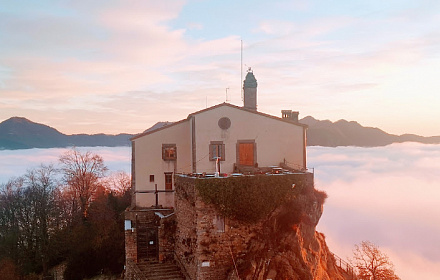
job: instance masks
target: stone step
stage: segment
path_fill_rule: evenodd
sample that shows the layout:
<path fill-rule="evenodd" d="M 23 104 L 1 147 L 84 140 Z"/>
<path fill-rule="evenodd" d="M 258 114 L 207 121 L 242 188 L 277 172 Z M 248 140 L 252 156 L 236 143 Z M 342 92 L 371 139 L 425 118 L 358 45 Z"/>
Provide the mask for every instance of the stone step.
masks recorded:
<path fill-rule="evenodd" d="M 144 263 L 139 263 L 138 266 L 144 274 L 148 280 L 185 280 L 178 266 L 172 263 L 162 263 L 154 262 L 150 263 L 146 262 Z"/>
<path fill-rule="evenodd" d="M 147 274 L 147 279 L 149 280 L 170 279 L 184 279 L 181 275 L 180 273 L 168 273 L 170 274 L 157 275 L 153 275 Z"/>
<path fill-rule="evenodd" d="M 145 273 L 150 277 L 154 277 L 171 276 L 169 275 L 177 276 L 181 276 L 181 275 L 180 271 L 176 271 L 174 270 L 172 271 L 163 271 L 149 272 Z"/>
<path fill-rule="evenodd" d="M 148 280 L 186 280 L 181 276 L 176 276 L 170 275 L 172 276 L 168 276 L 154 277 L 147 277 Z"/>

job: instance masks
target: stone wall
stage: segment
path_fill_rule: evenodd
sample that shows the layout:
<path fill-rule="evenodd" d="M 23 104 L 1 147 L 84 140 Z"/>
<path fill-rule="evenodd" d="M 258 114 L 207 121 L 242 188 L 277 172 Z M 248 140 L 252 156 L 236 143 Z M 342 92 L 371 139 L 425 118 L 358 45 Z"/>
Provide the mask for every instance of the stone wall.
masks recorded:
<path fill-rule="evenodd" d="M 143 210 L 129 210 L 125 212 L 125 220 L 130 220 L 132 229 L 125 230 L 125 242 L 126 262 L 129 261 L 136 263 L 138 262 L 138 247 L 137 228 L 143 224 L 150 223 L 154 223 L 158 218 L 155 214 L 153 210 L 149 209 Z"/>
<path fill-rule="evenodd" d="M 132 230 L 125 230 L 125 253 L 126 263 L 130 261 L 131 262 L 137 263 L 138 260 L 137 255 L 137 246 L 136 229 L 133 228 Z"/>
<path fill-rule="evenodd" d="M 141 261 L 139 252 L 144 249 L 138 247 L 138 229 L 145 225 L 157 226 L 158 232 L 158 255 L 159 261 L 165 261 L 169 259 L 173 259 L 174 239 L 174 233 L 170 229 L 174 228 L 170 225 L 170 221 L 174 220 L 173 214 L 174 209 L 144 209 L 140 210 L 129 210 L 125 212 L 125 220 L 131 221 L 131 229 L 125 229 L 125 248 L 126 264 L 125 279 L 139 279 L 136 264 Z"/>
<path fill-rule="evenodd" d="M 205 204 L 197 194 L 195 187 L 195 179 L 182 176 L 177 176 L 175 181 L 176 187 L 176 220 L 177 224 L 176 233 L 176 255 L 188 273 L 191 279 L 208 280 L 227 279 L 229 275 L 234 275 L 236 265 L 242 264 L 243 260 L 250 249 L 255 249 L 249 247 L 250 240 L 254 238 L 262 231 L 264 226 L 262 221 L 251 225 L 241 222 L 225 219 L 224 224 L 224 230 L 220 227 L 218 222 L 219 214 L 212 205 Z M 297 174 L 287 175 L 293 182 L 297 181 L 302 183 L 301 188 L 309 188 L 313 189 L 313 174 L 308 173 L 304 174 Z"/>
<path fill-rule="evenodd" d="M 173 261 L 174 259 L 175 236 L 176 230 L 176 225 L 175 214 L 170 215 L 165 217 L 160 220 L 158 231 L 159 253 L 159 262 Z"/>
<path fill-rule="evenodd" d="M 198 179 L 182 176 L 175 176 L 175 212 L 171 209 L 149 209 L 126 211 L 126 219 L 132 220 L 132 229 L 126 231 L 126 279 L 142 279 L 136 265 L 140 256 L 136 238 L 137 229 L 144 223 L 155 222 L 158 227 L 159 261 L 176 260 L 187 279 L 208 280 L 228 279 L 233 280 L 300 279 L 309 280 L 350 279 L 340 272 L 333 256 L 326 245 L 324 236 L 316 231 L 316 226 L 322 214 L 325 194 L 314 189 L 313 174 L 307 173 L 275 176 L 286 176 L 290 195 L 265 217 L 254 223 L 222 218 L 212 204 L 205 204 L 197 190 L 204 181 L 196 180 L 210 180 L 211 191 L 224 180 L 229 179 Z M 275 180 L 265 177 L 252 177 L 261 184 L 253 184 L 262 189 L 261 194 L 264 199 L 264 191 Z M 295 184 L 292 189 L 289 184 Z"/>
<path fill-rule="evenodd" d="M 175 179 L 176 219 L 177 224 L 175 240 L 175 252 L 180 264 L 184 267 L 181 268 L 188 274 L 191 279 L 197 279 L 198 269 L 198 259 L 196 258 L 197 242 L 197 215 L 195 205 L 195 192 L 194 179 L 176 176 Z"/>
<path fill-rule="evenodd" d="M 126 263 L 125 271 L 124 280 L 147 280 L 144 274 L 138 267 L 136 263 L 127 260 Z"/>

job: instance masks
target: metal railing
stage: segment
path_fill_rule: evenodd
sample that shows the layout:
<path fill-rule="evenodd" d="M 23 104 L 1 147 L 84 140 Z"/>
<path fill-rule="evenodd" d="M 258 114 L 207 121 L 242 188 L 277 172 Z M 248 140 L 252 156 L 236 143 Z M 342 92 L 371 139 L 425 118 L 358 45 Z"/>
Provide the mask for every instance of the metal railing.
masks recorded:
<path fill-rule="evenodd" d="M 347 262 L 338 256 L 332 253 L 335 260 L 336 265 L 345 272 L 353 278 L 350 279 L 357 279 L 356 274 L 353 267 Z"/>
<path fill-rule="evenodd" d="M 297 170 L 303 172 L 315 173 L 314 172 L 314 168 L 305 167 L 301 165 L 286 161 L 285 159 L 283 163 L 282 161 L 280 164 L 281 167 L 288 169 Z"/>

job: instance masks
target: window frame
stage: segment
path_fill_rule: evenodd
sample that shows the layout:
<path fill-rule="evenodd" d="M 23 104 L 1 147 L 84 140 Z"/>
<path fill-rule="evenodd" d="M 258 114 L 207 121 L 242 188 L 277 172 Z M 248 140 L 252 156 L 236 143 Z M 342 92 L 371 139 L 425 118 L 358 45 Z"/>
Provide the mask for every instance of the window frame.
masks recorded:
<path fill-rule="evenodd" d="M 172 191 L 173 189 L 173 172 L 164 172 L 165 191 Z M 170 178 L 171 182 L 168 183 L 167 180 L 167 178 Z M 171 187 L 166 187 L 169 185 Z"/>
<path fill-rule="evenodd" d="M 226 232 L 226 226 L 225 217 L 221 215 L 215 215 L 213 222 L 215 229 L 217 233 L 222 233 Z"/>
<path fill-rule="evenodd" d="M 162 144 L 162 159 L 165 161 L 176 161 L 177 159 L 177 148 L 176 144 Z M 170 157 L 170 153 L 167 152 L 171 150 L 174 150 L 174 155 L 171 155 Z"/>
<path fill-rule="evenodd" d="M 214 153 L 214 148 L 217 147 L 217 152 L 219 146 L 221 148 L 220 155 L 220 161 L 225 161 L 225 143 L 224 145 L 223 141 L 211 141 L 209 145 L 209 160 L 211 161 L 215 161 L 217 160 L 213 157 L 216 156 L 218 156 L 218 151 L 215 156 Z"/>

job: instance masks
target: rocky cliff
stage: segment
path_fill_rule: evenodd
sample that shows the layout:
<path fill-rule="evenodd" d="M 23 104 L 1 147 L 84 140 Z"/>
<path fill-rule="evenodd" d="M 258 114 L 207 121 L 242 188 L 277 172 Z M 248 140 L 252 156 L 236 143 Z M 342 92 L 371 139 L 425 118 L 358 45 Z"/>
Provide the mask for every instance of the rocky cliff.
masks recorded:
<path fill-rule="evenodd" d="M 254 176 L 238 178 L 198 180 L 180 177 L 176 177 L 176 218 L 175 249 L 176 255 L 192 279 L 264 280 L 269 279 L 275 280 L 296 279 L 306 280 L 317 279 L 354 279 L 342 269 L 338 267 L 334 257 L 327 246 L 323 234 L 316 232 L 316 227 L 322 214 L 326 194 L 313 188 L 313 173 L 278 176 Z M 224 229 L 219 223 L 218 216 L 226 216 Z M 276 205 L 273 209 L 271 205 Z"/>
<path fill-rule="evenodd" d="M 244 258 L 237 260 L 237 269 L 230 272 L 228 279 L 232 280 L 239 279 L 299 279 L 303 280 L 314 279 L 354 279 L 337 265 L 335 259 L 326 244 L 324 235 L 316 231 L 316 226 L 322 214 L 324 193 L 313 190 L 290 198 L 287 202 L 278 208 L 265 220 L 259 224 L 253 229 L 255 235 L 249 242 Z"/>

